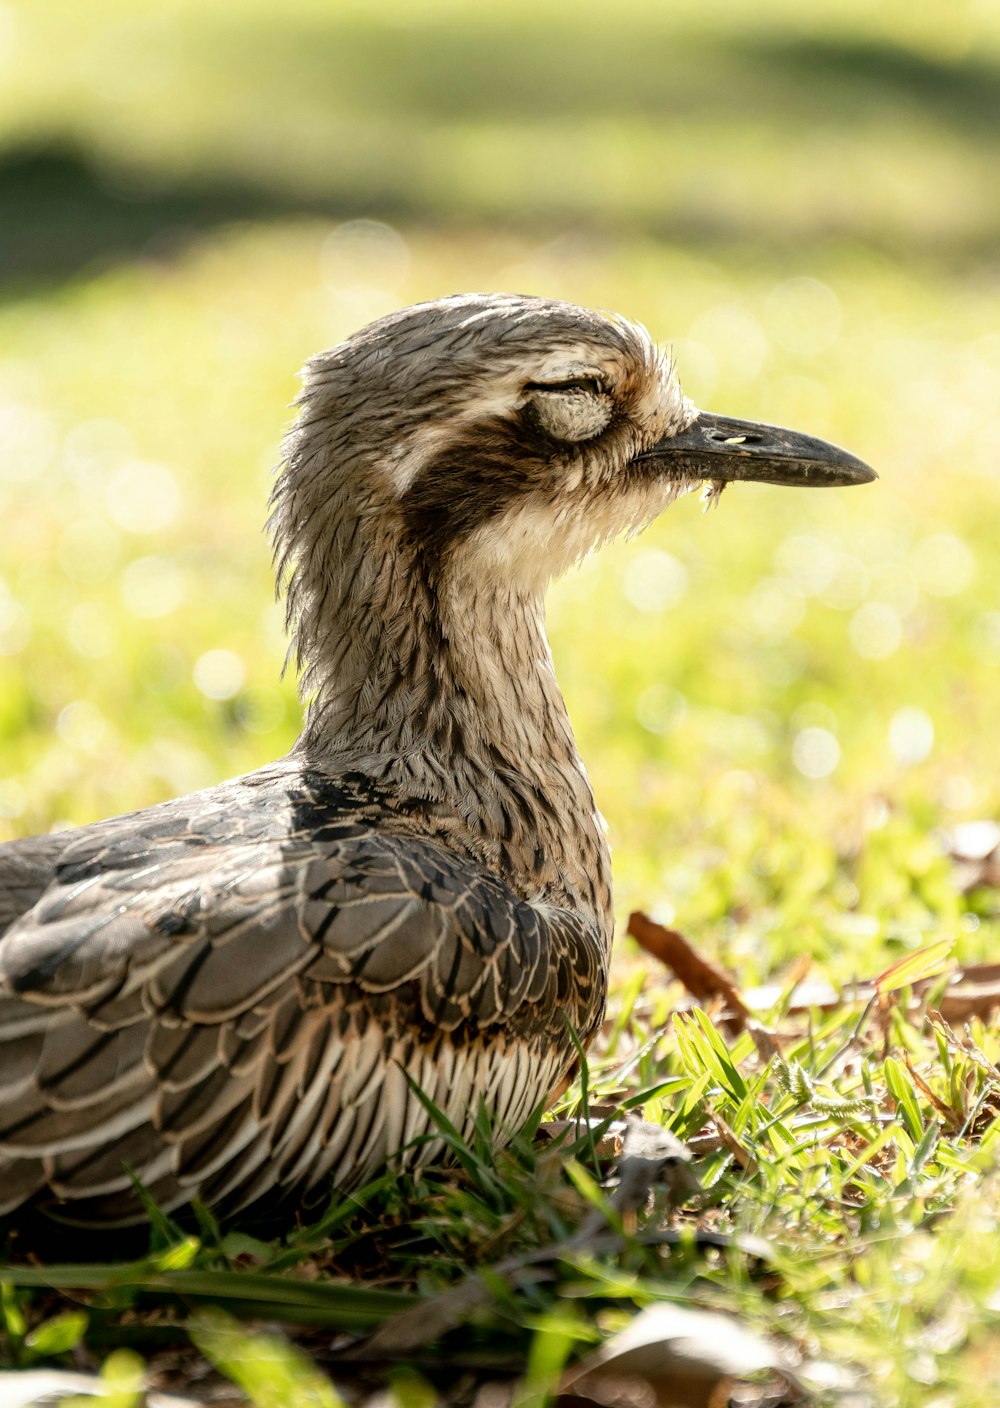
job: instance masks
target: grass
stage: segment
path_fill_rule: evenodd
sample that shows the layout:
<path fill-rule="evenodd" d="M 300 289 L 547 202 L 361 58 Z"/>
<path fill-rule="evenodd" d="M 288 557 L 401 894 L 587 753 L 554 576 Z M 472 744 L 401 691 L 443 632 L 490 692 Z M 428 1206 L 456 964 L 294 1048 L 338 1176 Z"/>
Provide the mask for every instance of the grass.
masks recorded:
<path fill-rule="evenodd" d="M 996 806 L 995 678 L 997 605 L 988 583 L 997 495 L 979 406 L 997 375 L 991 304 L 962 281 L 928 283 L 910 271 L 836 253 L 803 274 L 763 264 L 734 271 L 680 249 L 637 241 L 571 252 L 527 240 L 407 232 L 408 273 L 359 297 L 323 274 L 331 227 L 301 222 L 227 231 L 166 266 L 130 267 L 0 310 L 8 403 L 3 510 L 11 531 L 4 562 L 9 644 L 2 699 L 9 835 L 126 809 L 252 766 L 289 746 L 298 719 L 290 685 L 276 684 L 284 651 L 261 528 L 270 469 L 303 357 L 386 307 L 460 286 L 523 286 L 638 313 L 675 346 L 690 392 L 703 403 L 839 436 L 883 471 L 874 489 L 815 495 L 732 489 L 707 518 L 694 500 L 680 503 L 638 543 L 616 546 L 556 586 L 549 619 L 563 686 L 615 842 L 622 911 L 669 897 L 687 926 L 759 976 L 780 956 L 824 945 L 840 974 L 877 964 L 883 943 L 921 943 L 958 924 L 960 903 L 930 828 Z M 817 287 L 836 291 L 840 332 L 823 350 L 793 352 L 797 298 L 808 312 Z M 829 776 L 805 776 L 794 763 L 796 740 L 815 727 L 835 738 L 840 760 Z M 193 667 L 220 648 L 233 674 L 199 689 Z M 735 357 L 727 329 L 756 329 L 758 357 Z M 988 952 L 992 927 L 966 935 L 969 958 Z M 837 851 L 861 851 L 849 875 L 833 876 Z M 892 920 L 878 913 L 891 886 Z"/>
<path fill-rule="evenodd" d="M 13 267 L 33 268 L 56 253 L 70 262 L 94 252 L 87 239 L 87 213 L 107 224 L 116 195 L 134 206 L 159 201 L 161 226 L 198 218 L 187 195 L 210 187 L 244 214 L 289 204 L 353 215 L 380 209 L 396 218 L 582 221 L 616 229 L 637 225 L 696 243 L 748 238 L 795 249 L 819 237 L 861 238 L 894 252 L 904 243 L 947 258 L 989 254 L 996 221 L 997 71 L 1000 29 L 984 6 L 820 4 L 806 12 L 779 0 L 749 9 L 720 0 L 705 4 L 629 0 L 611 10 L 593 0 L 575 6 L 571 24 L 559 3 L 508 3 L 471 10 L 457 0 L 397 0 L 373 10 L 355 0 L 337 7 L 336 21 L 318 0 L 292 0 L 279 11 L 259 0 L 203 6 L 179 0 L 152 7 L 112 0 L 84 7 L 36 0 L 10 8 L 0 44 L 0 118 L 13 144 L 70 143 L 97 190 L 68 230 L 55 218 L 31 225 L 29 240 L 16 238 L 26 203 L 7 200 L 8 253 Z M 118 213 L 142 237 L 135 209 Z M 214 221 L 226 210 L 217 200 L 202 215 Z"/>
<path fill-rule="evenodd" d="M 764 1064 L 748 1034 L 727 1041 L 702 1011 L 675 1018 L 672 1035 L 650 1039 L 653 999 L 620 1014 L 618 1039 L 590 1072 L 592 1099 L 612 1095 L 691 1138 L 710 1115 L 728 1134 L 700 1159 L 703 1226 L 736 1234 L 731 1253 L 649 1243 L 643 1234 L 670 1222 L 693 1233 L 696 1208 L 678 1222 L 661 1193 L 639 1224 L 596 1251 L 569 1240 L 600 1197 L 586 1142 L 544 1153 L 524 1138 L 496 1160 L 484 1145 L 463 1151 L 461 1172 L 399 1187 L 389 1178 L 280 1247 L 231 1238 L 182 1238 L 139 1265 L 7 1270 L 8 1355 L 22 1366 L 67 1348 L 86 1332 L 93 1354 L 125 1337 L 159 1360 L 165 1344 L 190 1334 L 198 1348 L 239 1382 L 254 1403 L 268 1403 L 268 1373 L 252 1369 L 260 1357 L 270 1364 L 283 1341 L 254 1335 L 235 1341 L 233 1316 L 289 1324 L 322 1368 L 344 1383 L 359 1371 L 330 1350 L 330 1334 L 358 1333 L 407 1307 L 407 1298 L 359 1283 L 362 1272 L 414 1288 L 431 1315 L 436 1292 L 502 1261 L 507 1273 L 487 1280 L 489 1295 L 432 1338 L 398 1356 L 449 1393 L 462 1373 L 500 1381 L 551 1338 L 562 1336 L 549 1383 L 570 1351 L 583 1350 L 656 1300 L 727 1309 L 752 1327 L 773 1332 L 808 1361 L 803 1376 L 823 1380 L 821 1358 L 835 1362 L 862 1402 L 919 1404 L 933 1388 L 940 1403 L 989 1404 L 996 1385 L 996 1269 L 982 1250 L 996 1235 L 999 1210 L 993 1166 L 998 1114 L 995 1083 L 996 1035 L 978 1029 L 975 1054 L 940 1036 L 902 1003 L 859 1023 L 859 1012 L 846 1007 L 811 1025 L 777 1022 L 788 1038 L 781 1059 Z M 33 1287 L 63 1287 L 88 1309 L 67 1314 L 51 1294 L 29 1307 L 47 1314 L 29 1333 L 22 1308 Z M 950 1128 L 899 1058 L 876 1055 L 878 1048 L 907 1054 L 940 1105 L 955 1112 Z M 281 1373 L 316 1372 L 285 1349 Z M 748 1256 L 737 1249 L 750 1234 L 759 1239 Z M 974 1140 L 962 1122 L 978 1109 Z M 397 1357 L 378 1356 L 384 1371 Z"/>
<path fill-rule="evenodd" d="M 0 299 L 0 741 L 0 840 L 127 810 L 256 766 L 290 746 L 298 720 L 260 528 L 271 468 L 303 358 L 391 307 L 462 288 L 512 287 L 630 312 L 675 347 L 686 389 L 699 403 L 832 436 L 880 469 L 877 487 L 813 495 L 737 486 L 708 516 L 684 500 L 637 542 L 615 546 L 553 588 L 548 614 L 560 677 L 614 844 L 619 914 L 647 908 L 750 986 L 803 971 L 842 983 L 949 939 L 965 964 L 996 954 L 999 909 L 988 885 L 966 893 L 940 833 L 1000 809 L 1000 597 L 996 581 L 998 404 L 995 73 L 1000 32 L 986 13 L 924 6 L 869 6 L 661 6 L 583 7 L 569 30 L 554 7 L 344 6 L 244 4 L 68 7 L 39 0 L 0 11 L 5 251 Z M 21 1270 L 3 1281 L 7 1363 L 102 1362 L 127 1403 L 138 1354 L 174 1383 L 211 1361 L 253 1402 L 334 1402 L 327 1380 L 372 1384 L 330 1350 L 335 1331 L 356 1334 L 462 1280 L 470 1265 L 505 1266 L 467 1323 L 418 1348 L 389 1374 L 397 1402 L 526 1373 L 524 1403 L 644 1306 L 663 1300 L 727 1310 L 811 1362 L 818 1402 L 857 1402 L 993 1408 L 1000 1378 L 997 1324 L 996 1028 L 950 1033 L 902 990 L 868 1011 L 847 999 L 828 1012 L 761 1014 L 780 1039 L 776 1057 L 708 1012 L 673 1013 L 683 993 L 621 934 L 609 1028 L 590 1061 L 588 1099 L 629 1105 L 694 1142 L 704 1198 L 673 1211 L 664 1192 L 596 1251 L 567 1245 L 605 1196 L 593 1151 L 518 1143 L 496 1160 L 481 1147 L 414 1187 L 389 1179 L 273 1245 L 203 1225 L 197 1238 L 163 1224 L 139 1264 Z M 696 1226 L 738 1239 L 727 1252 L 694 1243 Z M 245 1325 L 282 1323 L 299 1349 Z M 766 1256 L 739 1250 L 750 1234 L 768 1239 Z M 680 1246 L 651 1241 L 665 1225 L 681 1234 Z"/>

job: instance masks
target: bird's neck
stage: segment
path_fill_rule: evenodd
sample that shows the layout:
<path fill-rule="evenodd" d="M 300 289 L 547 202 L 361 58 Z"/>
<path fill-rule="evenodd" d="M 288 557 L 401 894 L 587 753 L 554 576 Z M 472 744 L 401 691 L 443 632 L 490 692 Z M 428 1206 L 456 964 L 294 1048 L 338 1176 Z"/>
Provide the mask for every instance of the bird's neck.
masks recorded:
<path fill-rule="evenodd" d="M 335 611 L 312 622 L 306 679 L 311 696 L 299 749 L 314 765 L 331 772 L 358 771 L 370 776 L 406 810 L 418 803 L 442 838 L 499 871 L 524 896 L 587 909 L 605 931 L 610 927 L 609 859 L 602 826 L 553 669 L 540 593 L 479 588 L 470 582 L 434 583 L 420 562 L 397 548 L 379 556 L 383 568 L 372 572 L 370 556 L 358 569 Z"/>

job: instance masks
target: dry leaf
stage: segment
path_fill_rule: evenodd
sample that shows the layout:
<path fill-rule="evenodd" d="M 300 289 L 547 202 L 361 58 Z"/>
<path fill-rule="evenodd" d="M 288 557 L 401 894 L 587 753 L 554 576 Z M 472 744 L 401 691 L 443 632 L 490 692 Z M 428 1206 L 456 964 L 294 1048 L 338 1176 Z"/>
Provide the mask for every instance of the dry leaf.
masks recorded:
<path fill-rule="evenodd" d="M 974 1017 L 988 1018 L 1000 1005 L 1000 963 L 967 965 L 953 974 L 940 1000 L 940 1010 L 949 1021 L 963 1023 Z M 851 984 L 841 991 L 822 981 L 811 980 L 793 989 L 787 1008 L 788 1015 L 798 1015 L 811 1009 L 831 1010 L 848 1003 L 866 1004 L 876 996 L 875 983 L 863 981 Z M 779 1002 L 785 990 L 782 984 L 768 984 L 744 991 L 744 1002 L 753 1011 L 767 1011 Z M 935 978 L 926 978 L 913 982 L 913 991 L 918 998 L 933 985 Z"/>
<path fill-rule="evenodd" d="M 979 820 L 957 824 L 943 833 L 945 843 L 949 853 L 953 859 L 964 861 L 983 861 L 996 854 L 1000 847 L 1000 825 L 992 820 Z"/>
<path fill-rule="evenodd" d="M 962 1113 L 946 1103 L 936 1094 L 916 1068 L 909 1053 L 904 1048 L 902 1055 L 911 1078 L 931 1106 L 951 1131 L 958 1131 L 964 1123 L 965 1117 Z"/>
<path fill-rule="evenodd" d="M 638 910 L 630 915 L 627 931 L 642 947 L 669 968 L 695 998 L 702 1003 L 721 996 L 740 1029 L 750 1015 L 731 977 L 697 953 L 682 934 L 657 923 Z"/>
<path fill-rule="evenodd" d="M 788 995 L 786 1010 L 789 1014 L 800 1014 L 812 1009 L 834 1010 L 845 1002 L 856 1000 L 856 991 L 852 988 L 846 995 L 829 983 L 820 979 L 810 979 L 794 985 Z M 754 1011 L 765 1012 L 774 1008 L 788 992 L 788 983 L 771 983 L 744 990 L 743 995 L 747 1007 Z M 863 995 L 861 1000 L 869 1000 L 872 995 L 870 991 Z"/>
<path fill-rule="evenodd" d="M 955 881 L 963 893 L 985 886 L 995 888 L 1000 884 L 1000 826 L 993 820 L 979 820 L 961 823 L 938 834 L 945 851 L 956 867 Z"/>
<path fill-rule="evenodd" d="M 793 1378 L 775 1347 L 728 1315 L 664 1302 L 645 1308 L 625 1328 L 563 1376 L 558 1403 L 569 1395 L 609 1406 L 628 1405 L 663 1408 L 710 1408 L 728 1401 L 726 1385 L 766 1372 L 783 1374 L 790 1384 Z"/>
<path fill-rule="evenodd" d="M 97 1401 L 108 1398 L 109 1382 L 96 1375 L 42 1368 L 22 1371 L 0 1372 L 0 1408 L 56 1408 L 70 1398 L 81 1397 L 92 1397 Z M 143 1399 L 148 1408 L 201 1408 L 201 1402 L 148 1390 Z"/>
<path fill-rule="evenodd" d="M 665 1127 L 629 1115 L 622 1152 L 618 1167 L 618 1186 L 612 1198 L 613 1205 L 620 1211 L 637 1209 L 645 1203 L 652 1188 L 659 1183 L 665 1185 L 674 1203 L 682 1203 L 703 1189 L 691 1169 L 692 1156 L 685 1144 Z"/>
<path fill-rule="evenodd" d="M 740 1168 L 752 1175 L 757 1172 L 757 1163 L 738 1139 L 734 1131 L 720 1115 L 713 1111 L 709 1111 L 708 1116 L 710 1121 L 715 1127 L 719 1134 L 723 1146 L 730 1152 Z"/>
<path fill-rule="evenodd" d="M 598 1159 L 604 1164 L 620 1157 L 626 1130 L 625 1120 L 620 1118 L 609 1122 L 605 1119 L 593 1118 L 586 1120 L 582 1118 L 548 1120 L 538 1126 L 536 1140 L 543 1142 L 555 1141 L 563 1137 L 571 1144 L 589 1131 L 596 1141 L 595 1148 Z"/>
<path fill-rule="evenodd" d="M 1000 964 L 980 964 L 964 967 L 955 974 L 941 998 L 939 1006 L 943 1015 L 951 1022 L 965 1022 L 974 1016 L 986 1019 L 1000 1006 Z"/>

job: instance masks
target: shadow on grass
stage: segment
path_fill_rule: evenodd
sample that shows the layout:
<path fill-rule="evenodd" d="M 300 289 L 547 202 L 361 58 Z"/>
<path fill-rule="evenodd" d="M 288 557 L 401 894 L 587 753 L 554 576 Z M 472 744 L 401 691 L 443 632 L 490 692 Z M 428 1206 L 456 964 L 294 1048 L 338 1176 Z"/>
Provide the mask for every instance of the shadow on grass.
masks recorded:
<path fill-rule="evenodd" d="M 956 63 L 873 41 L 776 36 L 672 35 L 666 23 L 581 32 L 539 19 L 526 37 L 496 19 L 398 28 L 367 18 L 281 25 L 266 15 L 237 29 L 217 24 L 195 49 L 187 79 L 194 104 L 219 47 L 225 47 L 242 89 L 280 117 L 294 90 L 296 120 L 315 137 L 308 161 L 290 175 L 280 140 L 250 175 L 236 173 L 237 159 L 221 134 L 198 174 L 169 178 L 154 158 L 129 170 L 97 157 L 71 125 L 47 141 L 0 151 L 0 296 L 10 296 L 129 259 L 167 257 L 198 235 L 227 223 L 304 215 L 343 219 L 365 215 L 394 220 L 503 224 L 543 230 L 566 224 L 633 231 L 701 246 L 784 244 L 779 213 L 770 231 L 758 201 L 753 224 L 741 225 L 739 208 L 717 209 L 670 184 L 669 154 L 711 122 L 713 150 L 705 153 L 706 172 L 725 157 L 747 119 L 774 133 L 774 149 L 789 154 L 793 170 L 809 164 L 810 135 L 827 131 L 876 150 L 887 127 L 931 125 L 954 133 L 967 149 L 1000 147 L 1000 67 L 977 54 Z M 493 142 L 500 140 L 505 162 L 534 159 L 523 147 L 524 132 L 573 119 L 614 125 L 614 141 L 627 145 L 630 130 L 655 138 L 651 156 L 662 150 L 659 209 L 607 195 L 591 182 L 580 206 L 543 187 L 507 213 L 471 196 L 457 176 L 449 184 L 416 177 L 412 153 L 427 134 L 461 133 L 470 166 L 490 162 Z M 932 253 L 975 257 L 993 248 L 993 203 L 984 192 L 968 224 L 927 243 Z M 826 231 L 818 211 L 811 238 L 846 237 L 878 245 L 887 239 L 876 219 Z M 379 129 L 361 161 L 350 158 L 350 133 L 369 124 Z M 905 237 L 911 253 L 920 253 L 924 236 L 917 218 Z M 567 135 L 566 161 L 583 160 Z"/>
<path fill-rule="evenodd" d="M 423 17 L 419 23 L 398 25 L 363 12 L 331 22 L 329 16 L 289 23 L 275 12 L 256 15 L 236 33 L 226 30 L 225 48 L 247 81 L 262 92 L 303 94 L 354 113 L 397 116 L 409 123 L 502 121 L 518 123 L 565 117 L 663 121 L 707 114 L 738 125 L 751 115 L 786 124 L 840 118 L 848 128 L 886 111 L 915 112 L 970 139 L 996 138 L 1000 104 L 1000 67 L 993 58 L 974 53 L 958 59 L 937 57 L 874 38 L 785 34 L 769 29 L 731 36 L 707 22 L 701 30 L 684 32 L 664 5 L 662 11 L 620 16 L 608 9 L 604 18 L 573 26 L 540 12 L 527 26 L 514 24 L 499 10 L 462 20 L 453 15 Z M 221 44 L 221 29 L 210 42 Z"/>
<path fill-rule="evenodd" d="M 225 223 L 281 217 L 301 211 L 304 204 L 262 187 L 223 178 L 156 187 L 154 171 L 144 184 L 129 184 L 106 166 L 100 164 L 73 140 L 21 146 L 0 154 L 0 290 L 15 294 L 86 271 L 97 272 L 127 258 L 165 258 L 197 235 Z"/>
<path fill-rule="evenodd" d="M 1000 132 L 1000 65 L 990 58 L 975 54 L 956 61 L 918 53 L 888 43 L 771 36 L 745 40 L 740 49 L 751 70 L 762 73 L 768 86 L 777 78 L 792 86 L 795 107 L 786 116 L 798 114 L 807 120 L 835 117 L 852 126 L 877 118 L 894 117 L 901 121 L 914 118 L 949 131 L 962 140 L 995 146 Z"/>

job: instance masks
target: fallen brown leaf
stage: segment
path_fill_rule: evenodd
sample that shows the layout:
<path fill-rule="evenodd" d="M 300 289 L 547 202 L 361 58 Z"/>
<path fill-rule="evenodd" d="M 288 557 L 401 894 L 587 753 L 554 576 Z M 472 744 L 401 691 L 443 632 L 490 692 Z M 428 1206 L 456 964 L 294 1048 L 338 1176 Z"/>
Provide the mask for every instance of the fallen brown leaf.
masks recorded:
<path fill-rule="evenodd" d="M 538 1126 L 536 1140 L 542 1142 L 553 1142 L 565 1137 L 571 1144 L 589 1131 L 595 1141 L 595 1151 L 602 1164 L 613 1161 L 621 1155 L 626 1126 L 624 1118 L 613 1119 L 609 1124 L 607 1119 L 592 1118 L 588 1120 L 576 1118 L 546 1121 Z"/>
<path fill-rule="evenodd" d="M 986 1019 L 1000 1006 L 1000 964 L 979 964 L 965 967 L 957 971 L 942 996 L 939 1006 L 941 1013 L 948 1021 L 964 1023 L 974 1016 Z"/>
<path fill-rule="evenodd" d="M 956 866 L 955 881 L 964 894 L 981 887 L 1000 888 L 1000 826 L 994 820 L 978 820 L 960 823 L 938 834 L 946 853 Z"/>
<path fill-rule="evenodd" d="M 563 1377 L 558 1403 L 567 1408 L 570 1396 L 615 1408 L 641 1408 L 709 1408 L 729 1402 L 729 1386 L 761 1373 L 781 1374 L 795 1396 L 783 1400 L 790 1403 L 802 1397 L 794 1388 L 794 1378 L 776 1347 L 731 1317 L 705 1310 L 662 1302 L 643 1309 L 626 1328 L 610 1338 Z"/>
<path fill-rule="evenodd" d="M 941 997 L 939 1009 L 948 1021 L 963 1023 L 974 1017 L 988 1019 L 1000 1006 L 1000 963 L 967 965 L 955 971 Z M 786 1009 L 787 1015 L 800 1015 L 812 1009 L 831 1011 L 845 1004 L 867 1004 L 878 994 L 874 981 L 857 981 L 839 990 L 823 980 L 811 979 L 793 988 Z M 742 997 L 750 1011 L 768 1011 L 779 1003 L 787 990 L 787 984 L 773 983 L 743 990 Z M 912 991 L 919 998 L 934 985 L 935 978 L 914 982 Z"/>
<path fill-rule="evenodd" d="M 733 1156 L 740 1168 L 752 1174 L 757 1173 L 757 1164 L 753 1157 L 740 1142 L 735 1133 L 724 1119 L 713 1111 L 708 1111 L 708 1117 L 717 1130 L 723 1145 Z"/>
<path fill-rule="evenodd" d="M 914 1083 L 920 1090 L 928 1102 L 952 1132 L 959 1130 L 964 1122 L 964 1117 L 961 1113 L 941 1099 L 933 1090 L 915 1067 L 909 1052 L 903 1050 L 903 1057 L 908 1071 Z"/>
<path fill-rule="evenodd" d="M 641 946 L 671 970 L 697 1000 L 704 1003 L 718 997 L 725 1001 L 731 1017 L 741 1029 L 749 1016 L 749 1011 L 730 976 L 696 952 L 682 934 L 657 923 L 640 911 L 630 914 L 627 931 Z"/>
<path fill-rule="evenodd" d="M 5 1408 L 55 1408 L 74 1399 L 91 1397 L 106 1403 L 112 1395 L 108 1381 L 96 1375 L 46 1368 L 0 1372 L 0 1407 Z M 204 1401 L 178 1397 L 150 1390 L 144 1394 L 142 1401 L 150 1408 L 204 1408 Z M 115 1401 L 122 1401 L 120 1391 L 114 1395 Z M 235 1400 L 230 1397 L 228 1401 L 231 1405 Z"/>

